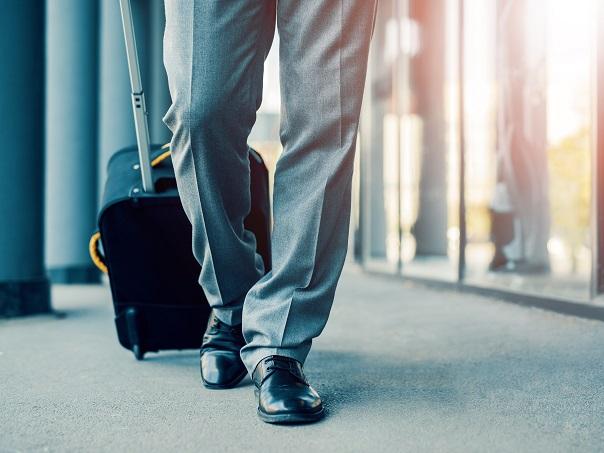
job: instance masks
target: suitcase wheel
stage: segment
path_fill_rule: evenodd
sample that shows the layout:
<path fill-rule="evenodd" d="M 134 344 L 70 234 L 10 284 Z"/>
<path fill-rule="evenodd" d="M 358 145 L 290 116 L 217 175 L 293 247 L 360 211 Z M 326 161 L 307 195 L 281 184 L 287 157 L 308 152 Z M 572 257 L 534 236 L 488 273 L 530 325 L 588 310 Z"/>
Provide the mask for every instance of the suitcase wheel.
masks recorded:
<path fill-rule="evenodd" d="M 137 321 L 137 313 L 135 308 L 129 308 L 126 312 L 126 319 L 128 331 L 128 335 L 130 340 L 131 348 L 134 355 L 137 360 L 143 360 L 145 352 L 141 347 L 140 344 Z"/>
<path fill-rule="evenodd" d="M 132 347 L 132 352 L 133 352 L 136 359 L 140 361 L 144 359 L 144 353 L 138 344 L 134 344 Z"/>

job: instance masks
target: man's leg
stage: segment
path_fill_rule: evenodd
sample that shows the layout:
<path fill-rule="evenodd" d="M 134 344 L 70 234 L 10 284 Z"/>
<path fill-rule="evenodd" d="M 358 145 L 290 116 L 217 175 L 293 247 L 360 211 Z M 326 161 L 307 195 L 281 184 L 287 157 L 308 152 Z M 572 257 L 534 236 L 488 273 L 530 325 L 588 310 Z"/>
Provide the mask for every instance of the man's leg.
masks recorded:
<path fill-rule="evenodd" d="M 166 0 L 166 30 L 164 40 L 164 56 L 172 100 L 172 104 L 164 119 L 173 134 L 171 148 L 177 183 L 183 206 L 193 228 L 193 251 L 201 266 L 200 283 L 214 311 L 205 334 L 201 357 L 202 378 L 206 387 L 225 388 L 235 385 L 246 373 L 238 353 L 244 342 L 239 325 L 244 297 L 253 284 L 264 274 L 262 259 L 255 251 L 256 243 L 252 233 L 244 229 L 244 219 L 251 210 L 250 179 L 247 139 L 255 120 L 256 111 L 261 104 L 263 64 L 273 38 L 275 22 L 275 0 L 234 1 L 212 0 Z"/>
<path fill-rule="evenodd" d="M 326 323 L 346 254 L 351 200 L 351 181 L 356 136 L 365 77 L 369 44 L 377 0 L 278 0 L 277 20 L 280 38 L 281 80 L 283 101 L 281 134 L 284 150 L 277 164 L 273 201 L 274 225 L 272 237 L 273 269 L 248 292 L 243 311 L 243 328 L 247 344 L 242 351 L 242 358 L 251 374 L 262 358 L 272 355 L 286 356 L 303 363 L 309 351 L 312 339 L 320 334 Z"/>
<path fill-rule="evenodd" d="M 171 146 L 178 187 L 184 209 L 193 227 L 193 251 L 202 268 L 200 283 L 220 320 L 229 325 L 240 323 L 243 299 L 250 288 L 264 273 L 261 257 L 255 253 L 255 239 L 252 233 L 244 229 L 243 222 L 250 210 L 250 178 L 247 139 L 256 117 L 256 111 L 261 103 L 263 64 L 274 34 L 275 0 L 235 1 L 206 1 L 181 0 L 166 2 L 166 29 L 164 41 L 165 64 L 173 103 L 164 119 L 173 134 Z"/>

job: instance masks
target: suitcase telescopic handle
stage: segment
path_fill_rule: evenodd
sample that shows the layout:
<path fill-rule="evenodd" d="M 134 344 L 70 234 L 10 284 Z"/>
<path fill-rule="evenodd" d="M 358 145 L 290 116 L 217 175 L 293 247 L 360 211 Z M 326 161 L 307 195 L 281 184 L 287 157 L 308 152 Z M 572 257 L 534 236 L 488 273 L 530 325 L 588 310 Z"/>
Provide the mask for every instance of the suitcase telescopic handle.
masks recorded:
<path fill-rule="evenodd" d="M 142 183 L 142 187 L 145 192 L 154 192 L 154 186 L 152 178 L 152 169 L 150 153 L 150 145 L 147 112 L 140 70 L 136 43 L 131 4 L 129 0 L 119 0 L 122 21 L 126 48 L 127 58 L 131 87 L 131 96 L 139 158 Z"/>

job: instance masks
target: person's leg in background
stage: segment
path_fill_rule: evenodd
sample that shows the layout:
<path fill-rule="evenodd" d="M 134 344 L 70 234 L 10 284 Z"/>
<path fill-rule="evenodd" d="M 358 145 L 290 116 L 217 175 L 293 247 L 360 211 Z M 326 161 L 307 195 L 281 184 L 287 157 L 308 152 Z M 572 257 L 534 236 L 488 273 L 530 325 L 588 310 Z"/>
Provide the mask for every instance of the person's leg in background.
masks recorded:
<path fill-rule="evenodd" d="M 242 350 L 242 357 L 259 390 L 259 415 L 268 422 L 308 421 L 319 418 L 323 412 L 320 398 L 306 382 L 301 367 L 310 349 L 312 340 L 320 334 L 326 324 L 347 251 L 354 152 L 370 42 L 377 0 L 278 0 L 277 21 L 280 38 L 281 87 L 283 100 L 281 138 L 285 149 L 277 164 L 273 203 L 274 226 L 272 236 L 273 268 L 248 292 L 243 311 L 243 331 L 247 344 Z"/>
<path fill-rule="evenodd" d="M 250 211 L 250 178 L 247 140 L 261 102 L 262 90 L 263 64 L 273 39 L 275 23 L 275 0 L 233 1 L 206 1 L 183 0 L 165 2 L 166 26 L 164 41 L 164 60 L 169 82 L 172 104 L 164 119 L 173 134 L 171 147 L 178 188 L 184 209 L 193 227 L 193 251 L 201 266 L 200 283 L 213 309 L 201 353 L 202 378 L 205 385 L 214 388 L 227 388 L 235 385 L 247 374 L 238 352 L 244 343 L 240 325 L 243 301 L 247 292 L 264 273 L 262 260 L 256 253 L 255 239 L 252 233 L 244 229 L 244 219 Z"/>

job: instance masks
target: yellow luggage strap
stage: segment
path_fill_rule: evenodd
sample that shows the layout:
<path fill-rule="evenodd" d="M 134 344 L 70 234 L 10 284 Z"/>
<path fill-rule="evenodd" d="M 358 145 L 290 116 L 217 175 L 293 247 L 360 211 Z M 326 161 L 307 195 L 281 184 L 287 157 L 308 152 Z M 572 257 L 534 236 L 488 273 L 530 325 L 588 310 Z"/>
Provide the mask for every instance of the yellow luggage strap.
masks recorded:
<path fill-rule="evenodd" d="M 154 167 L 158 165 L 165 160 L 171 155 L 171 152 L 169 148 L 170 144 L 169 142 L 161 147 L 161 149 L 167 149 L 167 150 L 151 161 L 151 166 Z"/>
<path fill-rule="evenodd" d="M 103 257 L 99 250 L 99 243 L 101 236 L 100 232 L 98 231 L 91 236 L 89 243 L 89 253 L 92 261 L 99 270 L 103 273 L 107 274 L 108 270 Z"/>

